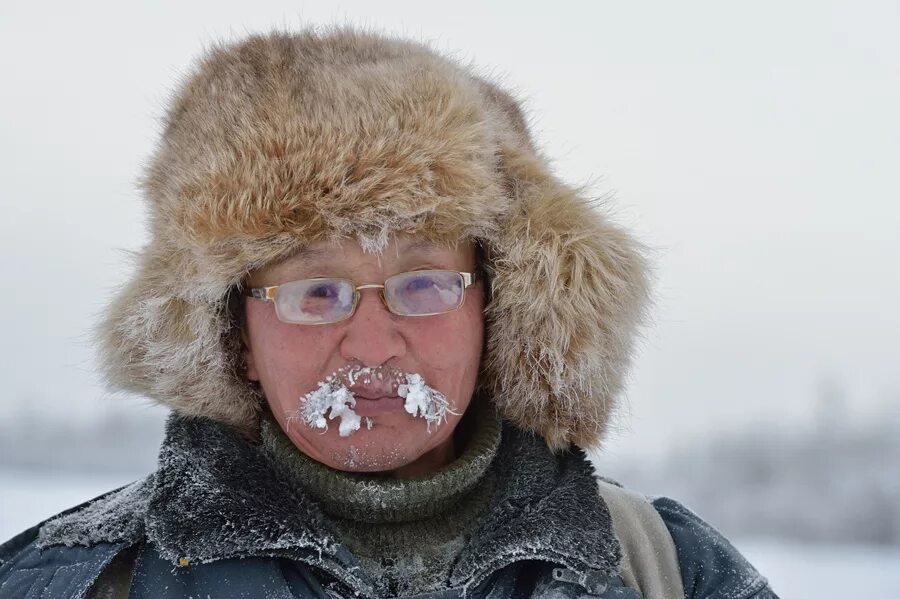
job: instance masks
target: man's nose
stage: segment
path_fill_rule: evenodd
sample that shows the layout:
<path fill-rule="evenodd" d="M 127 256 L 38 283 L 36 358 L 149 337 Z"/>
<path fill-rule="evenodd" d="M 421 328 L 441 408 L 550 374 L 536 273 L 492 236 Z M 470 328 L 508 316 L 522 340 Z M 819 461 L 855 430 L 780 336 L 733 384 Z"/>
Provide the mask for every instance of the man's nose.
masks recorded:
<path fill-rule="evenodd" d="M 401 334 L 397 325 L 398 317 L 389 312 L 382 300 L 379 288 L 359 289 L 360 298 L 355 312 L 346 326 L 346 332 L 340 347 L 342 357 L 348 361 L 355 359 L 368 367 L 375 367 L 401 357 L 406 354 L 406 341 Z"/>

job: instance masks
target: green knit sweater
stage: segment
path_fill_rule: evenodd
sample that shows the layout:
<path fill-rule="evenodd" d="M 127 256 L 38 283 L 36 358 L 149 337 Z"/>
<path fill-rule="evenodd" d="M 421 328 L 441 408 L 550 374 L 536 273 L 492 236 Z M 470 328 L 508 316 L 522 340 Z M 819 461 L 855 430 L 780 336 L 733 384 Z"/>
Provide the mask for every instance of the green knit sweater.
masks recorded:
<path fill-rule="evenodd" d="M 445 588 L 452 567 L 487 505 L 491 495 L 496 477 L 490 467 L 497 453 L 501 437 L 501 424 L 493 408 L 488 402 L 475 398 L 455 431 L 458 458 L 443 468 L 427 476 L 411 479 L 399 479 L 373 473 L 351 473 L 335 470 L 308 457 L 297 449 L 270 414 L 262 422 L 261 433 L 262 445 L 281 476 L 297 486 L 318 503 L 324 515 L 351 551 L 359 558 L 361 566 L 372 579 L 380 595 L 399 595 L 421 593 Z"/>

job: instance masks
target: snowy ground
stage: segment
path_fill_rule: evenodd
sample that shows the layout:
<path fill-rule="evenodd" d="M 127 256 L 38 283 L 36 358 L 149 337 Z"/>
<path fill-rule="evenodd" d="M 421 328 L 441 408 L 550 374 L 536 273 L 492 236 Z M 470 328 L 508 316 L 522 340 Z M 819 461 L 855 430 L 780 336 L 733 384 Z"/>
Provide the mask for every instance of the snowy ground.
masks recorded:
<path fill-rule="evenodd" d="M 851 597 L 864 597 L 868 599 L 895 599 L 900 591 L 900 548 L 882 548 L 866 546 L 810 546 L 762 539 L 758 540 L 743 539 L 733 542 L 768 579 L 782 599 L 823 599 Z M 136 479 L 137 475 L 53 474 L 0 470 L 0 542 L 55 513 Z"/>

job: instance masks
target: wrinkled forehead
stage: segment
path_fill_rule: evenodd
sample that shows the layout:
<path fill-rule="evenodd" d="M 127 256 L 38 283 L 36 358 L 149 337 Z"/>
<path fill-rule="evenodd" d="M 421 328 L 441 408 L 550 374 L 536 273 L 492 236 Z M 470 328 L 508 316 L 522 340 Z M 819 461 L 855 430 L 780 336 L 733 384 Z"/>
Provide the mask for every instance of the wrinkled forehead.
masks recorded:
<path fill-rule="evenodd" d="M 257 282 L 261 279 L 279 278 L 298 273 L 309 273 L 313 271 L 350 271 L 371 266 L 393 270 L 413 269 L 427 263 L 434 267 L 458 270 L 471 270 L 475 265 L 475 244 L 467 239 L 451 243 L 440 243 L 422 235 L 399 233 L 390 238 L 389 242 L 380 249 L 368 249 L 352 238 L 315 241 L 301 248 L 287 258 L 251 272 L 250 280 Z"/>
<path fill-rule="evenodd" d="M 468 240 L 461 240 L 454 243 L 439 243 L 424 236 L 405 233 L 401 233 L 391 237 L 390 241 L 383 248 L 369 248 L 351 239 L 339 240 L 324 240 L 311 243 L 298 250 L 290 259 L 308 262 L 323 261 L 360 256 L 388 260 L 410 255 L 423 256 L 457 255 L 461 257 L 466 257 L 473 253 L 473 243 Z"/>

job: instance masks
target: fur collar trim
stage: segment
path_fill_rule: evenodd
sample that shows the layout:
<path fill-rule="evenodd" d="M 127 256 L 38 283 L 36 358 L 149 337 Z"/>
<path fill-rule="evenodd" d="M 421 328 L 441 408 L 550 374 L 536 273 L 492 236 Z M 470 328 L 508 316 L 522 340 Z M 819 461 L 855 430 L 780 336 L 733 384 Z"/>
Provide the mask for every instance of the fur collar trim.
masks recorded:
<path fill-rule="evenodd" d="M 103 542 L 138 542 L 143 536 L 153 544 L 161 556 L 175 564 L 184 558 L 197 563 L 254 555 L 291 557 L 324 569 L 356 590 L 371 591 L 371 584 L 357 575 L 356 559 L 343 545 L 328 526 L 315 503 L 278 476 L 259 445 L 251 444 L 234 429 L 209 420 L 171 415 L 169 420 L 156 474 L 100 498 L 81 509 L 50 521 L 40 530 L 39 545 L 91 545 Z M 609 577 L 618 571 L 622 552 L 613 530 L 610 513 L 598 493 L 595 475 L 582 450 L 575 448 L 562 454 L 552 454 L 540 438 L 506 423 L 497 460 L 498 484 L 482 522 L 460 557 L 449 582 L 455 586 L 475 586 L 501 567 L 520 560 L 543 560 L 563 565 L 584 576 L 597 572 Z"/>

